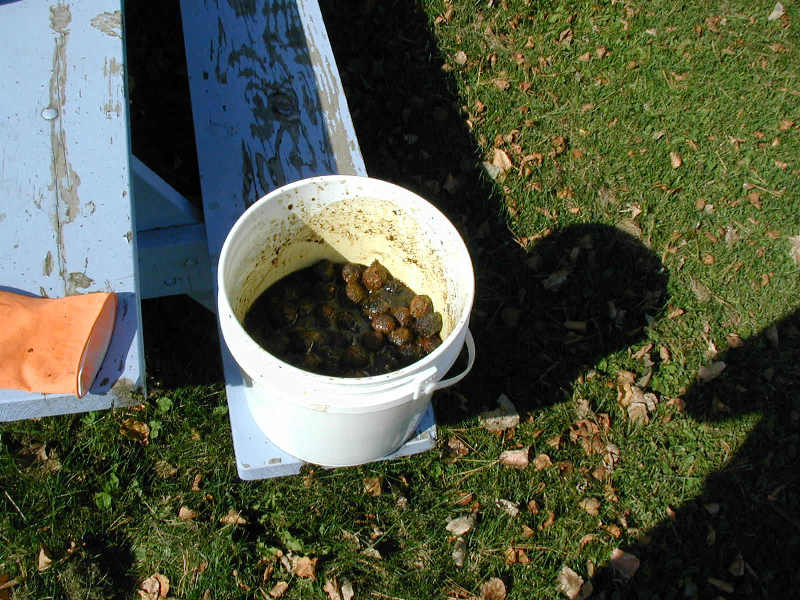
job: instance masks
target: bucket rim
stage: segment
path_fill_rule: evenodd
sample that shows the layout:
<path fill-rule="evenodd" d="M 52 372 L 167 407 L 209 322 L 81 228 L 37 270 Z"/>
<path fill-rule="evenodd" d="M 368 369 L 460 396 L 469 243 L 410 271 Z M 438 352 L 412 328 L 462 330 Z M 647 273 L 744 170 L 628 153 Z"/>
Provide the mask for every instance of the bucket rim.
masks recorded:
<path fill-rule="evenodd" d="M 379 391 L 407 385 L 432 367 L 458 337 L 464 337 L 474 303 L 475 285 L 474 267 L 464 239 L 449 219 L 433 204 L 415 192 L 391 182 L 366 176 L 333 174 L 314 176 L 298 180 L 277 188 L 264 195 L 246 209 L 230 229 L 223 244 L 217 267 L 217 307 L 223 332 L 227 327 L 254 352 L 258 359 L 279 368 L 295 379 L 300 379 L 313 391 L 336 395 L 344 383 L 347 387 L 346 395 L 357 396 L 368 395 Z M 449 227 L 456 235 L 459 242 L 456 252 L 461 253 L 467 266 L 470 284 L 465 297 L 464 306 L 450 333 L 434 351 L 404 368 L 378 375 L 357 378 L 330 376 L 307 371 L 283 361 L 260 346 L 246 331 L 234 312 L 226 293 L 224 272 L 231 249 L 231 242 L 246 224 L 248 216 L 260 210 L 263 205 L 273 202 L 298 188 L 315 185 L 326 186 L 332 183 L 345 184 L 349 182 L 383 186 L 398 192 L 434 213 L 444 226 Z M 444 376 L 447 369 L 443 371 L 437 369 L 433 377 L 440 378 Z M 231 317 L 223 322 L 222 315 Z M 381 402 L 375 402 L 373 406 L 382 406 Z M 300 402 L 310 405 L 314 402 Z M 246 366 L 240 365 L 247 373 Z"/>

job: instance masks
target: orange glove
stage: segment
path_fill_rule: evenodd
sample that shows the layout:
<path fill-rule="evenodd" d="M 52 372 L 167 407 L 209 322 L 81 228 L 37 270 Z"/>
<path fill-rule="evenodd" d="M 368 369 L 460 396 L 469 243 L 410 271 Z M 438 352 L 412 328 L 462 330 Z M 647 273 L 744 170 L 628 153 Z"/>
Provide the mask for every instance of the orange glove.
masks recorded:
<path fill-rule="evenodd" d="M 10 388 L 43 393 L 68 393 L 81 397 L 87 393 L 102 363 L 113 332 L 117 305 L 116 295 L 112 293 L 93 293 L 53 299 L 27 296 L 0 290 L 0 388 Z"/>

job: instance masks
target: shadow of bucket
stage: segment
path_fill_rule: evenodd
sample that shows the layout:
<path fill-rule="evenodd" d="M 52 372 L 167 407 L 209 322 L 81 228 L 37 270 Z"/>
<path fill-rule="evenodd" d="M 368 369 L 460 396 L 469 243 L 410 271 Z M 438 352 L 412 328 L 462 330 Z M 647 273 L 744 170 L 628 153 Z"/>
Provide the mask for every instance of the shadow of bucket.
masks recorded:
<path fill-rule="evenodd" d="M 251 380 L 260 401 L 252 409 L 253 419 L 266 436 L 283 450 L 307 462 L 328 466 L 346 466 L 371 462 L 395 451 L 411 436 L 436 390 L 455 384 L 467 374 L 475 361 L 475 345 L 468 328 L 475 290 L 473 267 L 465 244 L 451 223 L 433 205 L 404 188 L 372 178 L 334 175 L 306 179 L 281 187 L 254 203 L 233 226 L 223 246 L 218 267 L 218 312 L 224 340 L 244 374 Z M 377 259 L 415 292 L 429 295 L 443 316 L 442 344 L 430 354 L 409 366 L 383 375 L 360 378 L 347 378 L 318 375 L 295 367 L 268 353 L 247 334 L 242 325 L 247 310 L 264 290 L 288 274 L 324 259 L 368 264 Z M 464 371 L 450 379 L 442 380 L 466 343 L 469 359 Z"/>

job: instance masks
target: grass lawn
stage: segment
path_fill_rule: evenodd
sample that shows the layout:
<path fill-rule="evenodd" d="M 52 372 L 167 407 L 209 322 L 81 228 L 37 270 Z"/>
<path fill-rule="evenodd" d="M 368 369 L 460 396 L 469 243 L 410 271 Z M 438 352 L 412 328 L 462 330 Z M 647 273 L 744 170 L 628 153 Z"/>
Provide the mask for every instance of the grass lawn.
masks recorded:
<path fill-rule="evenodd" d="M 438 205 L 461 231 L 473 257 L 478 291 L 471 325 L 479 353 L 473 373 L 455 389 L 436 394 L 439 448 L 411 458 L 344 469 L 309 468 L 295 478 L 243 483 L 236 476 L 213 317 L 183 298 L 144 302 L 150 397 L 139 409 L 50 418 L 0 425 L 0 599 L 137 597 L 136 590 L 155 572 L 165 576 L 173 598 L 338 598 L 352 587 L 356 598 L 578 598 L 680 598 L 800 598 L 800 458 L 800 43 L 800 7 L 787 0 L 782 16 L 769 20 L 774 3 L 698 2 L 379 1 L 323 2 L 322 6 L 369 174 L 412 188 Z M 189 197 L 197 193 L 185 140 L 152 140 L 147 136 L 191 127 L 144 129 L 148 69 L 157 82 L 164 56 L 134 76 L 134 145 L 161 155 L 159 172 Z M 478 419 L 504 392 L 517 407 L 522 422 L 503 434 L 488 432 Z M 133 421 L 149 424 L 147 444 L 128 431 Z M 508 450 L 523 450 L 521 469 L 499 459 Z M 169 113 L 178 92 L 163 96 L 157 112 Z M 179 162 L 165 150 L 181 148 Z"/>

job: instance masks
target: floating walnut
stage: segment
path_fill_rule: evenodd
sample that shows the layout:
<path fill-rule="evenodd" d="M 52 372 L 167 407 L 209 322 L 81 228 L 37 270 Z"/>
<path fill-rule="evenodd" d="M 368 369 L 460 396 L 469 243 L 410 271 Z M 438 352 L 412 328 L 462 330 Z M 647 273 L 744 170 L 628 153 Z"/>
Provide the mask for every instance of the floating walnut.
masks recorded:
<path fill-rule="evenodd" d="M 324 260 L 289 275 L 268 288 L 255 302 L 245 317 L 244 325 L 249 335 L 271 354 L 297 367 L 316 373 L 341 377 L 362 377 L 382 374 L 405 367 L 435 350 L 441 343 L 442 318 L 428 295 L 417 295 L 376 260 L 369 266 L 353 263 L 339 264 Z"/>

